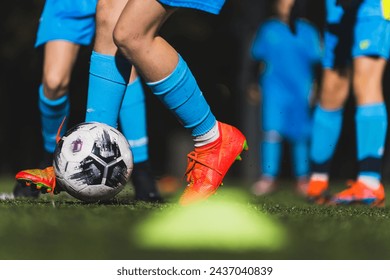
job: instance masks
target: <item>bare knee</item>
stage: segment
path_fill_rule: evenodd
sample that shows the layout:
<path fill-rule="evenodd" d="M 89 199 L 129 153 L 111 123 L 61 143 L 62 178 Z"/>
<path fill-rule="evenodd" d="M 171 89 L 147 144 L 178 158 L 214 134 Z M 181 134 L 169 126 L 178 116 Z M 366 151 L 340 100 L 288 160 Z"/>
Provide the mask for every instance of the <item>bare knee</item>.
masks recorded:
<path fill-rule="evenodd" d="M 44 93 L 45 97 L 46 97 L 51 100 L 55 100 L 62 97 L 63 96 L 68 92 L 69 86 L 69 80 L 70 79 L 61 77 L 55 73 L 49 73 L 51 74 L 46 74 L 43 79 L 43 83 Z"/>
<path fill-rule="evenodd" d="M 336 71 L 332 70 L 324 70 L 323 82 L 321 92 L 320 103 L 323 108 L 330 110 L 338 109 L 344 106 L 344 104 L 349 94 L 350 87 L 350 83 L 349 74 L 343 75 Z"/>
<path fill-rule="evenodd" d="M 384 59 L 373 58 L 367 57 L 363 57 L 355 59 L 354 64 L 353 87 L 356 100 L 358 104 L 365 104 L 383 102 L 383 97 L 382 80 L 386 62 Z"/>
<path fill-rule="evenodd" d="M 114 42 L 122 54 L 124 54 L 127 58 L 133 62 L 137 60 L 138 57 L 142 56 L 142 53 L 147 51 L 147 49 L 151 46 L 152 36 L 145 31 L 141 28 L 125 26 L 119 22 L 115 27 L 113 34 L 113 38 Z"/>
<path fill-rule="evenodd" d="M 99 0 L 96 9 L 96 17 L 97 31 L 101 34 L 106 34 L 111 37 L 115 26 L 118 19 L 119 15 L 116 11 L 117 9 L 115 5 L 116 5 L 116 1 L 104 0 Z"/>

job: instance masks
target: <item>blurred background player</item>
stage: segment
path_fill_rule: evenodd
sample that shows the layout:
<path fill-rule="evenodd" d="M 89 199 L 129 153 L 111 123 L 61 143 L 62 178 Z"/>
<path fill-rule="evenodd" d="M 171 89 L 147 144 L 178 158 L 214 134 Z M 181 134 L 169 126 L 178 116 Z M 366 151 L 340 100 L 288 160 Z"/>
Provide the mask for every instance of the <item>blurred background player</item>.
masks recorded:
<path fill-rule="evenodd" d="M 56 145 L 56 137 L 57 131 L 64 117 L 68 117 L 70 109 L 69 88 L 72 72 L 81 46 L 89 46 L 93 40 L 95 33 L 95 17 L 97 0 L 64 0 L 60 1 L 46 0 L 40 20 L 35 47 L 43 47 L 43 72 L 42 83 L 39 89 L 39 108 L 41 115 L 41 123 L 44 148 L 44 155 L 41 164 L 41 168 L 52 166 L 53 155 Z M 109 93 L 113 91 L 109 86 L 96 85 L 94 81 L 97 69 L 92 62 L 88 93 L 88 107 L 85 121 L 97 121 L 106 123 L 114 127 L 118 127 L 118 117 L 121 130 L 131 145 L 134 159 L 134 168 L 131 178 L 135 191 L 135 199 L 145 201 L 160 201 L 161 197 L 157 190 L 155 181 L 151 173 L 148 158 L 148 143 L 144 93 L 141 81 L 134 70 L 130 82 L 127 76 L 126 93 L 121 104 L 116 104 L 120 109 L 115 109 L 111 115 L 109 104 L 106 100 L 101 100 L 101 110 L 97 111 L 90 103 L 104 96 L 110 97 Z M 13 192 L 14 197 L 37 197 L 40 192 L 30 188 L 26 188 L 23 181 L 18 180 Z M 66 124 L 62 131 L 67 131 Z M 114 88 L 115 84 L 110 86 Z"/>
<path fill-rule="evenodd" d="M 328 189 L 330 162 L 334 153 L 342 127 L 343 117 L 343 106 L 349 94 L 351 81 L 356 104 L 355 117 L 358 170 L 357 179 L 349 185 L 347 189 L 336 194 L 331 199 L 330 204 L 364 204 L 374 206 L 384 206 L 385 192 L 381 182 L 382 160 L 387 129 L 387 113 L 382 90 L 382 79 L 390 49 L 390 1 L 369 0 L 357 1 L 346 1 L 326 0 L 327 22 L 325 36 L 325 53 L 323 63 L 324 68 L 323 81 L 319 103 L 315 110 L 312 138 L 311 159 L 313 164 L 311 177 L 306 196 L 312 201 L 323 203 L 329 198 Z"/>
<path fill-rule="evenodd" d="M 110 108 L 110 115 L 114 116 L 118 114 L 123 97 L 132 64 L 143 78 L 152 91 L 159 99 L 178 119 L 183 126 L 191 131 L 195 147 L 194 151 L 188 154 L 188 164 L 186 173 L 188 184 L 178 203 L 186 205 L 206 199 L 216 192 L 229 168 L 236 159 L 240 159 L 240 155 L 243 149 L 247 149 L 246 139 L 242 133 L 234 127 L 217 121 L 197 84 L 195 79 L 184 60 L 171 45 L 158 35 L 159 30 L 166 20 L 176 11 L 177 7 L 194 8 L 214 14 L 218 14 L 224 4 L 223 0 L 212 1 L 198 0 L 179 1 L 173 0 L 133 0 L 129 1 L 123 0 L 118 1 L 100 0 L 97 5 L 96 18 L 96 35 L 94 49 L 91 58 L 90 75 L 93 75 L 94 83 L 112 87 L 92 106 L 94 97 L 88 96 L 88 108 L 86 121 L 89 120 L 88 113 L 91 109 L 102 110 L 102 115 L 107 115 L 107 111 L 103 110 L 100 106 L 104 104 Z M 45 181 L 49 190 L 53 175 L 46 171 L 47 175 L 32 181 Z M 119 17 L 119 22 L 111 23 Z M 111 44 L 113 36 L 115 44 Z"/>
<path fill-rule="evenodd" d="M 260 157 L 261 177 L 252 187 L 252 192 L 256 195 L 263 195 L 274 191 L 276 187 L 276 179 L 279 174 L 283 144 L 283 140 L 287 140 L 290 146 L 293 172 L 297 182 L 297 191 L 302 194 L 306 186 L 309 173 L 309 143 L 311 124 L 310 100 L 317 66 L 319 65 L 321 57 L 321 49 L 320 34 L 313 24 L 304 19 L 298 18 L 295 0 L 274 0 L 269 2 L 271 9 L 271 16 L 260 25 L 252 44 L 251 52 L 253 59 L 260 63 L 258 87 L 261 95 L 261 128 Z"/>

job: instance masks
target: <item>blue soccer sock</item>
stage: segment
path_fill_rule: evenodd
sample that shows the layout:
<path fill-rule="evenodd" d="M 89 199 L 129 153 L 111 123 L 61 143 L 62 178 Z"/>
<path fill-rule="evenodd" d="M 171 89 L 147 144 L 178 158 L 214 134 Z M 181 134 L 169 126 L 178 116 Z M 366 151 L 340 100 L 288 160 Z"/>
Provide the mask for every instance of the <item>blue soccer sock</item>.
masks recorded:
<path fill-rule="evenodd" d="M 208 132 L 215 126 L 216 120 L 210 109 L 208 104 L 199 88 L 195 79 L 187 65 L 179 54 L 179 61 L 174 71 L 167 77 L 160 81 L 147 83 L 151 90 L 168 109 L 170 109 L 184 127 L 190 129 L 193 137 L 204 135 Z M 211 137 L 215 137 L 214 133 Z"/>
<path fill-rule="evenodd" d="M 308 176 L 310 167 L 309 166 L 309 147 L 308 142 L 305 138 L 301 140 L 291 141 L 292 159 L 293 169 L 295 176 L 295 177 L 299 178 L 300 177 L 304 177 Z"/>
<path fill-rule="evenodd" d="M 282 150 L 282 138 L 278 133 L 270 131 L 272 132 L 265 132 L 264 135 L 263 140 L 260 145 L 260 163 L 262 176 L 271 177 L 275 177 L 278 175 L 280 166 L 280 161 Z"/>
<path fill-rule="evenodd" d="M 128 141 L 131 147 L 133 155 L 134 163 L 139 163 L 148 160 L 148 141 L 147 128 L 146 113 L 144 91 L 141 80 L 138 76 L 134 81 L 130 83 L 127 87 L 120 111 L 119 119 L 121 130 Z"/>
<path fill-rule="evenodd" d="M 321 173 L 328 174 L 330 167 L 330 162 L 336 148 L 337 144 L 340 134 L 342 126 L 343 116 L 343 109 L 330 110 L 326 110 L 318 105 L 315 109 L 313 121 L 313 125 L 311 141 L 310 153 L 310 157 L 312 165 L 312 172 L 317 173 Z"/>
<path fill-rule="evenodd" d="M 107 124 L 113 127 L 117 127 L 117 125 L 121 104 L 126 90 L 131 69 L 131 64 L 123 57 L 100 54 L 94 51 L 93 51 L 91 56 L 87 105 L 87 110 L 85 120 L 87 122 L 95 121 Z"/>
<path fill-rule="evenodd" d="M 54 153 L 56 145 L 56 136 L 59 128 L 65 116 L 66 118 L 62 131 L 62 132 L 66 131 L 66 124 L 70 109 L 70 104 L 69 99 L 67 94 L 56 100 L 51 100 L 47 98 L 44 94 L 42 85 L 40 85 L 39 90 L 39 108 L 41 115 L 41 119 L 43 142 L 45 151 L 49 153 Z"/>
<path fill-rule="evenodd" d="M 366 176 L 373 177 L 379 180 L 381 179 L 382 158 L 383 156 L 387 127 L 387 111 L 384 103 L 375 103 L 377 104 L 363 105 L 358 106 L 355 114 L 357 141 L 357 156 L 359 164 L 359 176 Z"/>

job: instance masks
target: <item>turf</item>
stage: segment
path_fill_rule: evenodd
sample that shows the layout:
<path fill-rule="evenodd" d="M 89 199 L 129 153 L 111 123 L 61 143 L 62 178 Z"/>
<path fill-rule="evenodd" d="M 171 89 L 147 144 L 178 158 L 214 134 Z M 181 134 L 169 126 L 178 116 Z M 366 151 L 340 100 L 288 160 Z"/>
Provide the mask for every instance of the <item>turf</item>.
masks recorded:
<path fill-rule="evenodd" d="M 168 227 L 164 227 L 164 233 L 158 226 L 164 223 L 156 223 L 155 227 L 149 225 L 159 215 L 179 210 L 176 195 L 166 196 L 165 204 L 136 203 L 132 200 L 133 194 L 129 186 L 112 202 L 87 204 L 63 194 L 53 197 L 49 195 L 41 195 L 39 199 L 32 200 L 24 199 L 0 201 L 0 238 L 1 242 L 0 259 L 7 260 L 42 259 L 56 259 L 60 260 L 73 259 L 136 259 L 140 260 L 159 259 L 295 259 L 299 260 L 314 259 L 318 260 L 327 259 L 335 260 L 344 259 L 390 259 L 390 208 L 373 209 L 362 206 L 336 207 L 324 207 L 309 204 L 293 192 L 293 182 L 284 181 L 279 184 L 279 192 L 265 197 L 253 197 L 249 195 L 249 185 L 244 183 L 228 182 L 221 188 L 216 197 L 224 199 L 224 195 L 230 192 L 243 194 L 237 196 L 237 203 L 249 213 L 257 213 L 259 217 L 266 217 L 267 221 L 253 220 L 257 224 L 255 228 L 247 224 L 243 226 L 243 221 L 248 222 L 248 215 L 244 218 L 223 210 L 218 216 L 208 215 L 201 211 L 199 215 L 209 216 L 213 225 L 200 223 L 198 227 L 205 226 L 204 230 L 190 236 L 188 232 L 179 228 L 170 232 Z M 272 225 L 283 230 L 283 241 L 277 246 L 256 247 L 256 233 L 250 236 L 239 230 L 231 230 L 245 228 L 258 230 L 262 235 L 262 228 Z M 205 229 L 218 227 L 220 237 L 226 234 L 228 245 L 212 246 L 187 246 L 186 241 L 196 240 L 194 244 L 199 244 L 199 239 L 193 238 L 204 233 Z M 160 247 L 144 246 L 145 240 L 148 236 L 155 241 L 180 240 L 186 245 L 178 249 L 177 244 Z M 0 192 L 11 192 L 14 182 L 11 176 L 2 176 L 0 180 Z M 166 233 L 177 234 L 177 238 L 166 239 Z M 249 238 L 254 238 L 253 248 L 247 246 Z M 175 216 L 164 216 L 172 218 L 166 222 L 174 224 Z M 206 231 L 207 243 L 213 241 Z M 246 247 L 238 246 L 245 240 Z M 188 215 L 189 223 L 195 218 Z M 196 226 L 190 231 L 197 231 Z M 213 223 L 217 218 L 220 222 Z M 139 237 L 140 232 L 145 234 Z"/>

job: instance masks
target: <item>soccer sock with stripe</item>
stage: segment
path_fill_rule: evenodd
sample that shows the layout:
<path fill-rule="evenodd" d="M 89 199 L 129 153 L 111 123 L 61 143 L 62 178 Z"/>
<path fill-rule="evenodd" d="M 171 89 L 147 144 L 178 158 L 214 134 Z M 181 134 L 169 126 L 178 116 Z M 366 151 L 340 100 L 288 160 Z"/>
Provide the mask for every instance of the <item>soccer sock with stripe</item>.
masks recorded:
<path fill-rule="evenodd" d="M 357 139 L 357 154 L 359 165 L 358 181 L 360 180 L 370 187 L 374 189 L 379 187 L 381 176 L 382 160 L 387 129 L 387 113 L 385 103 L 375 103 L 377 104 L 362 105 L 358 106 L 355 115 Z"/>
<path fill-rule="evenodd" d="M 117 127 L 119 112 L 127 86 L 131 68 L 131 64 L 123 57 L 107 55 L 101 54 L 93 51 L 91 56 L 90 67 L 87 106 L 85 121 L 89 122 L 93 121 L 105 123 L 113 127 Z"/>
<path fill-rule="evenodd" d="M 51 100 L 47 98 L 44 94 L 43 86 L 40 84 L 39 91 L 39 108 L 41 115 L 41 119 L 43 142 L 45 151 L 51 154 L 55 152 L 54 151 L 56 146 L 56 137 L 58 129 L 63 121 L 64 117 L 68 117 L 70 109 L 70 102 L 67 94 L 56 100 Z M 62 132 L 66 131 L 66 122 L 63 127 Z"/>
<path fill-rule="evenodd" d="M 199 140 L 195 142 L 198 147 L 212 142 L 218 138 L 219 134 L 218 128 L 216 120 L 195 79 L 183 58 L 179 54 L 179 60 L 177 65 L 173 72 L 168 76 L 160 81 L 147 83 L 151 90 L 168 109 L 170 109 L 184 127 L 191 130 L 193 138 Z"/>
<path fill-rule="evenodd" d="M 144 92 L 141 79 L 138 77 L 128 85 L 126 91 L 121 107 L 119 116 L 120 128 L 130 145 L 133 153 L 134 163 L 144 162 L 144 161 L 148 160 L 148 140 L 147 131 L 146 112 Z"/>
<path fill-rule="evenodd" d="M 310 156 L 312 167 L 311 166 L 313 176 L 321 177 L 327 180 L 330 167 L 330 163 L 337 145 L 338 140 L 341 132 L 343 117 L 343 109 L 329 110 L 323 109 L 319 104 L 315 109 L 313 121 L 313 125 L 310 152 Z"/>

